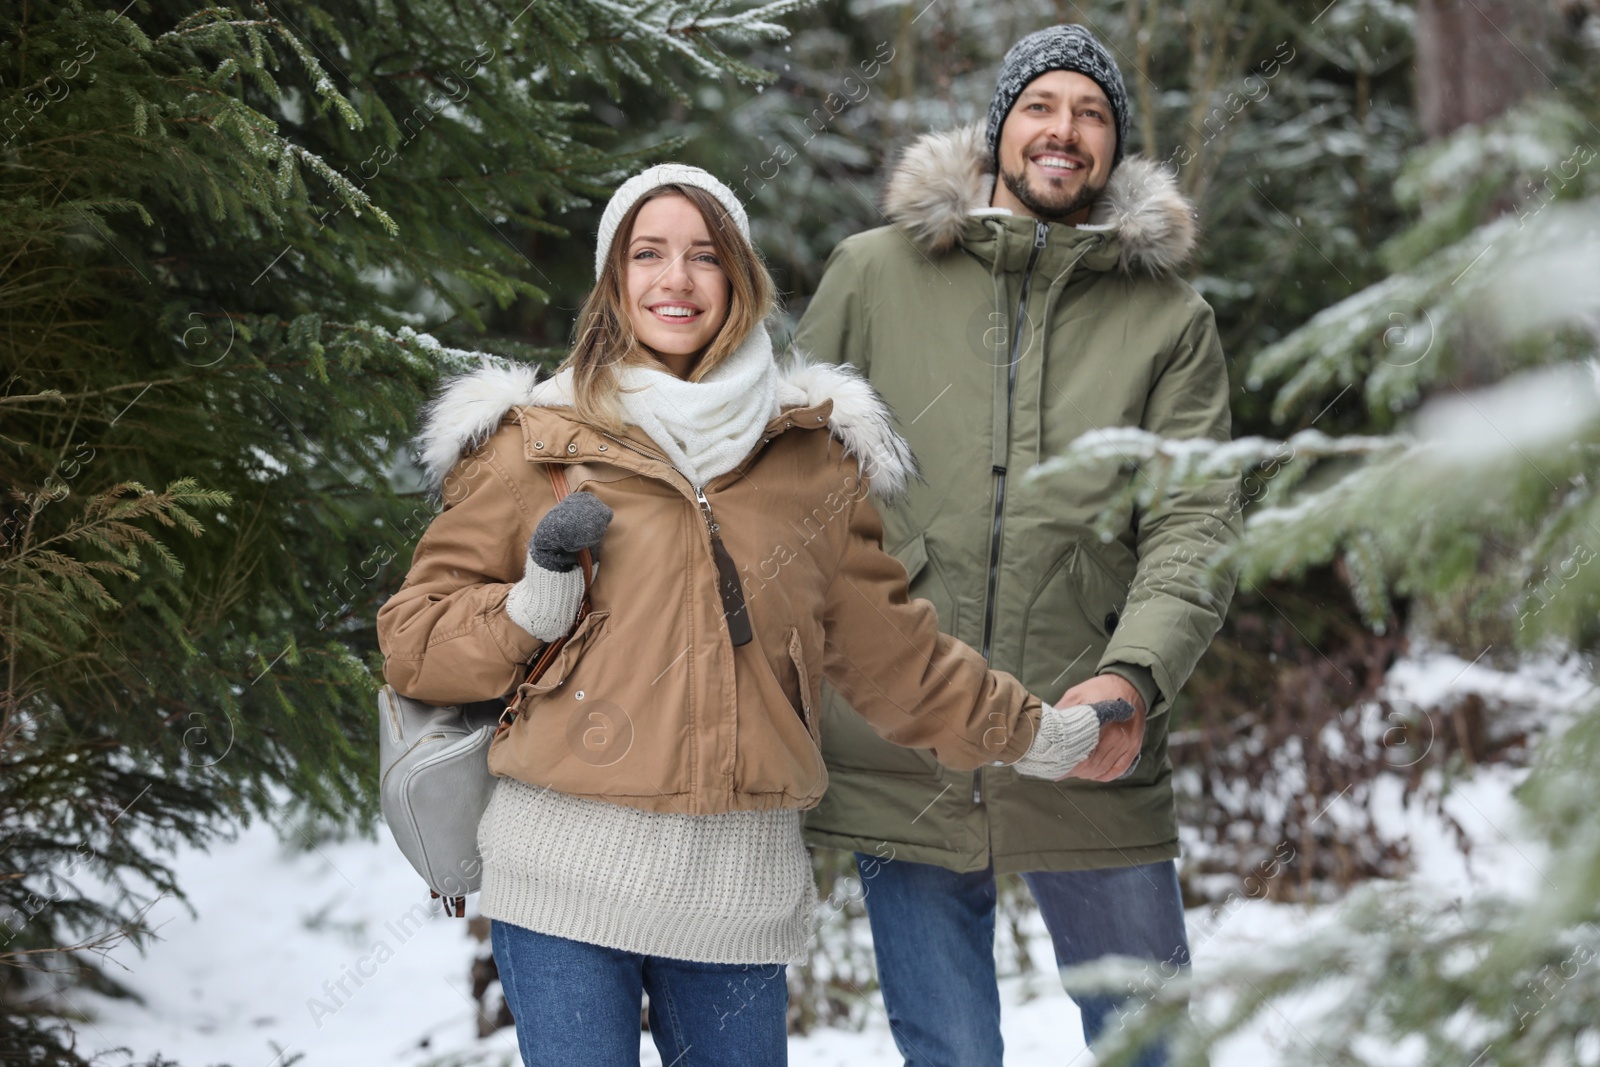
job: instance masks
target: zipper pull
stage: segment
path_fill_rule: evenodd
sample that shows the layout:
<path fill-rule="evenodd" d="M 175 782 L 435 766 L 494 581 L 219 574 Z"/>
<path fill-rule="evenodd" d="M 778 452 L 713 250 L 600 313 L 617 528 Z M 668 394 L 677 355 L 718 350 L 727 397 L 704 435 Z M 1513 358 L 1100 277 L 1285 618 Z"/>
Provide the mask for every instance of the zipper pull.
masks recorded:
<path fill-rule="evenodd" d="M 697 485 L 693 488 L 709 531 L 713 558 L 718 574 L 719 591 L 732 645 L 736 647 L 747 644 L 754 638 L 746 605 L 736 567 L 720 536 L 720 529 L 702 487 Z"/>
<path fill-rule="evenodd" d="M 716 522 L 712 510 L 701 486 L 697 485 L 693 487 L 698 502 L 709 530 L 714 538 L 718 537 L 720 528 Z"/>
<path fill-rule="evenodd" d="M 1043 249 L 1046 245 L 1048 231 L 1046 223 L 1041 220 L 1036 220 L 1036 232 L 1034 246 L 1037 249 Z"/>

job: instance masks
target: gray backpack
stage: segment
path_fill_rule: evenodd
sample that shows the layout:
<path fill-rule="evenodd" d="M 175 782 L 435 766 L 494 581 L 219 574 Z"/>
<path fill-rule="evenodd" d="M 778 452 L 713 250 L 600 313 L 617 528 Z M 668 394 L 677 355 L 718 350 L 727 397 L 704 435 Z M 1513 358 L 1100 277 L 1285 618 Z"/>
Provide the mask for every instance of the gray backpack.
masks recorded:
<path fill-rule="evenodd" d="M 465 896 L 481 887 L 481 862 L 476 841 L 477 828 L 489 802 L 495 781 L 487 766 L 487 752 L 502 710 L 493 704 L 437 706 L 406 698 L 386 684 L 379 692 L 380 808 L 398 846 L 427 884 L 433 898 L 444 897 L 447 912 L 463 915 Z"/>
<path fill-rule="evenodd" d="M 590 611 L 589 587 L 594 565 L 590 551 L 578 553 L 586 585 L 582 605 L 569 633 L 545 645 L 509 704 L 493 701 L 444 706 L 431 705 L 403 696 L 386 684 L 378 691 L 379 726 L 380 800 L 382 814 L 398 846 L 429 887 L 431 898 L 443 898 L 446 913 L 464 917 L 465 896 L 481 888 L 481 862 L 476 833 L 493 791 L 496 777 L 487 768 L 487 753 L 492 740 L 517 719 L 526 685 L 536 681 L 557 657 L 571 633 Z M 564 468 L 557 463 L 548 466 L 557 501 L 569 494 Z"/>

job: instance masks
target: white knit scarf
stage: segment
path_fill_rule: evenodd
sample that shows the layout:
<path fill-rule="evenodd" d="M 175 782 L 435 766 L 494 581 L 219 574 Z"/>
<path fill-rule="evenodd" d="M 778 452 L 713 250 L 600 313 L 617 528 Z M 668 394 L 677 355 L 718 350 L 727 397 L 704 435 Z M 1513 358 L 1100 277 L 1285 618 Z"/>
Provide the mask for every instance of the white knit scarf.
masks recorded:
<path fill-rule="evenodd" d="M 758 325 L 734 352 L 699 382 L 684 381 L 665 369 L 652 366 L 627 366 L 618 370 L 619 398 L 626 420 L 644 431 L 669 459 L 673 466 L 697 487 L 737 466 L 754 448 L 768 422 L 779 413 L 779 377 L 766 327 Z M 571 370 L 567 368 L 545 384 L 545 403 L 571 400 Z"/>

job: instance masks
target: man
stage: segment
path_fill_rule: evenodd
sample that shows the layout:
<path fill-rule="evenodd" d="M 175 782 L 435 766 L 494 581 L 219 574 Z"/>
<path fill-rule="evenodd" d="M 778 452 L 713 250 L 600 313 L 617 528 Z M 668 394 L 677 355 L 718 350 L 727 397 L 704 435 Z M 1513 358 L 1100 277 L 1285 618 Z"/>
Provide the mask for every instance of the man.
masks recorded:
<path fill-rule="evenodd" d="M 1063 706 L 1121 697 L 1137 709 L 1132 721 L 1108 727 L 1100 746 L 1062 782 L 1026 780 L 1004 765 L 956 774 L 918 753 L 885 744 L 831 694 L 822 731 L 831 789 L 807 822 L 811 842 L 856 851 L 893 1036 L 908 1065 L 998 1067 L 1002 1051 L 993 947 L 996 872 L 1021 872 L 1038 903 L 1063 967 L 1114 954 L 1141 958 L 1158 983 L 1189 963 L 1175 864 L 1178 842 L 1166 740 L 1168 708 L 1221 623 L 1235 579 L 1205 570 L 1208 553 L 1238 534 L 1237 496 L 1230 481 L 1179 490 L 1137 507 L 1132 491 L 1150 483 L 1118 462 L 1024 477 L 1086 432 L 1133 426 L 1167 438 L 1229 439 L 1228 379 L 1210 306 L 1176 274 L 1197 239 L 1192 209 L 1167 173 L 1143 159 L 1123 159 L 1129 104 L 1116 62 L 1086 29 L 1066 24 L 1027 35 L 1005 57 L 986 125 L 923 137 L 905 153 L 885 192 L 889 225 L 841 241 L 800 324 L 796 345 L 813 358 L 858 366 L 898 413 L 926 480 L 885 513 L 885 542 L 909 570 L 913 594 L 934 601 L 943 627 L 1022 679 L 1032 691 Z M 1076 996 L 1091 1044 L 1135 997 Z M 1144 1063 L 1164 1062 L 1163 1049 L 1146 1048 Z"/>

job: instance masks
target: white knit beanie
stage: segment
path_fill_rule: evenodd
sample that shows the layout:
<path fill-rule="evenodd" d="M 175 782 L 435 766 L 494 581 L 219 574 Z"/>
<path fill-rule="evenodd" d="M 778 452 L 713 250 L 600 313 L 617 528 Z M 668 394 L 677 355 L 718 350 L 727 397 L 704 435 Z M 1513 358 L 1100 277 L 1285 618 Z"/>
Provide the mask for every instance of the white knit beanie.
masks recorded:
<path fill-rule="evenodd" d="M 649 168 L 624 182 L 616 191 L 603 212 L 597 236 L 595 266 L 595 275 L 598 280 L 621 221 L 631 207 L 643 196 L 659 186 L 673 184 L 694 186 L 712 194 L 726 209 L 746 241 L 750 240 L 748 219 L 744 208 L 730 189 L 705 170 L 685 164 L 663 163 Z"/>

